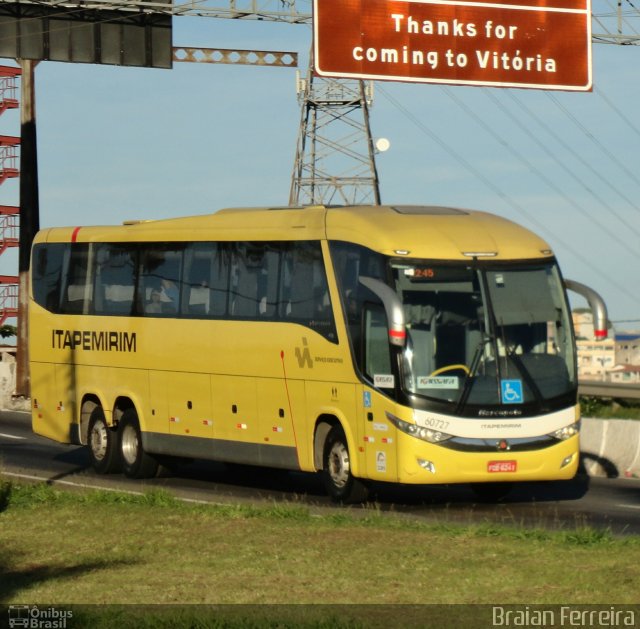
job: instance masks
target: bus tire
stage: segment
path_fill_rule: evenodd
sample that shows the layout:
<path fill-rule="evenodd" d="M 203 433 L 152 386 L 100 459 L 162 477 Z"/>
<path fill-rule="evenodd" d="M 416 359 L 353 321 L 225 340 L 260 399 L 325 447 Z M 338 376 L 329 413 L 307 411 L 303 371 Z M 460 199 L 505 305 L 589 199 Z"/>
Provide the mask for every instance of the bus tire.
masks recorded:
<path fill-rule="evenodd" d="M 123 470 L 124 473 L 127 477 L 136 479 L 151 478 L 156 476 L 159 465 L 156 459 L 144 451 L 142 446 L 141 431 L 136 411 L 133 409 L 127 409 L 123 414 L 119 424 L 120 448 Z"/>
<path fill-rule="evenodd" d="M 101 406 L 96 406 L 91 413 L 89 421 L 87 436 L 87 443 L 91 464 L 95 471 L 100 474 L 110 474 L 120 472 L 122 468 L 122 463 L 119 446 L 117 429 L 108 426 L 105 417 L 104 412 Z"/>
<path fill-rule="evenodd" d="M 347 441 L 343 429 L 337 424 L 331 428 L 325 441 L 323 453 L 323 469 L 322 474 L 325 487 L 329 495 L 333 501 L 346 504 L 364 502 L 368 494 L 368 488 L 362 481 L 354 477 L 351 472 L 350 459 Z"/>

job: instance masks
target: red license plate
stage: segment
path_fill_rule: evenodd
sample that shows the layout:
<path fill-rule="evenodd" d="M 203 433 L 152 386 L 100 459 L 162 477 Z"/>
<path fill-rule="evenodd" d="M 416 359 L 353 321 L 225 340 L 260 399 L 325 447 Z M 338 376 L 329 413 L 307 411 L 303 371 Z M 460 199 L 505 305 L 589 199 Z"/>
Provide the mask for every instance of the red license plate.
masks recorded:
<path fill-rule="evenodd" d="M 517 472 L 517 460 L 505 460 L 503 461 L 489 461 L 487 465 L 487 473 L 500 473 Z"/>

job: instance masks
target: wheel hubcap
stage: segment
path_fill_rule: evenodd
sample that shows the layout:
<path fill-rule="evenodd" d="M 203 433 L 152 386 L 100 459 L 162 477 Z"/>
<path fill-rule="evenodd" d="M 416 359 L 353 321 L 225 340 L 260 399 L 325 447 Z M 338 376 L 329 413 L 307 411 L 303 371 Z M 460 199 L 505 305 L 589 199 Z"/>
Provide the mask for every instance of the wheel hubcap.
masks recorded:
<path fill-rule="evenodd" d="M 90 445 L 94 458 L 99 461 L 103 460 L 106 454 L 108 439 L 107 428 L 103 423 L 97 422 L 92 429 L 90 437 Z"/>
<path fill-rule="evenodd" d="M 125 426 L 121 436 L 121 449 L 124 460 L 130 465 L 136 462 L 138 452 L 138 438 L 136 430 L 131 426 Z"/>
<path fill-rule="evenodd" d="M 350 471 L 349 456 L 348 450 L 343 443 L 337 442 L 332 447 L 329 453 L 328 460 L 328 471 L 331 478 L 336 487 L 341 488 L 345 486 L 348 480 Z"/>

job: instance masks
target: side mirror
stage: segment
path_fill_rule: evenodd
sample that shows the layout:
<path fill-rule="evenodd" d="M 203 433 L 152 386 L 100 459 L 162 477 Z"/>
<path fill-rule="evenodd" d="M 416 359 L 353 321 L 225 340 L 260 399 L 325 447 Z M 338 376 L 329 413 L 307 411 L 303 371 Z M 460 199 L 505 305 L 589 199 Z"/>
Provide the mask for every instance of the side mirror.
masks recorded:
<path fill-rule="evenodd" d="M 406 334 L 404 310 L 400 299 L 394 290 L 382 281 L 371 277 L 361 276 L 359 279 L 360 283 L 369 289 L 379 297 L 383 304 L 387 316 L 388 326 L 389 343 L 395 346 L 404 347 L 406 340 Z"/>
<path fill-rule="evenodd" d="M 594 333 L 596 340 L 604 340 L 608 337 L 607 326 L 608 316 L 605 302 L 599 294 L 588 286 L 572 280 L 565 280 L 564 282 L 566 289 L 577 293 L 584 297 L 588 302 L 593 314 Z"/>

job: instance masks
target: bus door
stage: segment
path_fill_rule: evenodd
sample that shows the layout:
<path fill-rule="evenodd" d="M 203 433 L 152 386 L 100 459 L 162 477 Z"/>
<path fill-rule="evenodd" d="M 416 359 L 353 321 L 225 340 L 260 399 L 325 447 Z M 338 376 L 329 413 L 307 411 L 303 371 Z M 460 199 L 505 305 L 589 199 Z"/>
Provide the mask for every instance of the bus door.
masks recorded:
<path fill-rule="evenodd" d="M 360 422 L 363 427 L 363 437 L 362 444 L 365 454 L 367 477 L 382 481 L 397 481 L 397 462 L 395 428 L 388 420 L 386 416 L 386 410 L 392 408 L 393 404 L 373 388 L 367 385 L 359 387 L 361 395 L 361 402 L 359 408 Z"/>
<path fill-rule="evenodd" d="M 386 314 L 383 306 L 378 304 L 365 304 L 363 311 L 363 337 L 362 348 L 363 356 L 362 365 L 365 377 L 369 383 L 361 386 L 361 400 L 359 406 L 364 435 L 363 439 L 368 477 L 389 482 L 397 480 L 397 463 L 395 429 L 385 416 L 387 411 L 394 412 L 395 403 L 392 398 L 398 384 L 396 380 L 398 376 L 393 366 L 392 352 L 388 339 L 389 335 Z"/>

